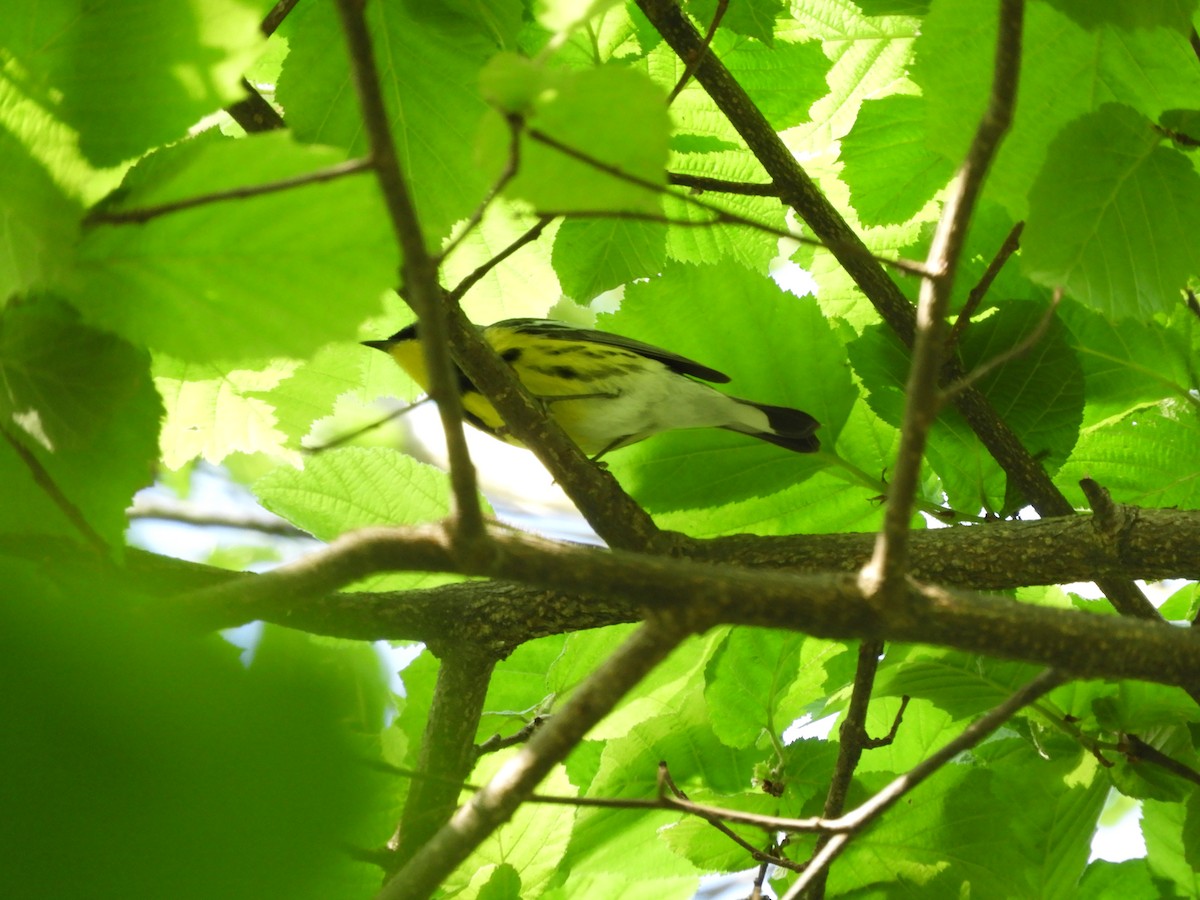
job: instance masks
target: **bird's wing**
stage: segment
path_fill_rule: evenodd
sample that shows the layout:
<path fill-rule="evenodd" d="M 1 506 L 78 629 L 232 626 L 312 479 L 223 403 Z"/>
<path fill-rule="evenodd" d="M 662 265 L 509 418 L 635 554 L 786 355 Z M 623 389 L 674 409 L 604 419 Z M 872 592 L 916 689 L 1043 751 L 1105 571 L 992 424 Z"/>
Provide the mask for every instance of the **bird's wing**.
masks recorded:
<path fill-rule="evenodd" d="M 571 325 L 554 320 L 526 318 L 499 321 L 486 328 L 485 332 L 492 328 L 507 328 L 521 333 L 535 335 L 551 339 L 571 340 L 601 344 L 627 350 L 662 363 L 675 372 L 715 383 L 726 383 L 730 381 L 729 376 L 695 361 L 659 347 L 616 334 Z"/>

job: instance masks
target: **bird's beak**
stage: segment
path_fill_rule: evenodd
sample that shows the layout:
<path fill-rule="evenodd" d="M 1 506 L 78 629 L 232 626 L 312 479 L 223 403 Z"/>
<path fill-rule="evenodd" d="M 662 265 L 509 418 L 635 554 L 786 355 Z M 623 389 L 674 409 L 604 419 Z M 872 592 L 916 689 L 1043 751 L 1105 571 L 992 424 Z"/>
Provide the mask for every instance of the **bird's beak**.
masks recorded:
<path fill-rule="evenodd" d="M 371 341 L 365 341 L 361 342 L 362 345 L 385 352 L 389 352 L 391 345 L 391 341 L 385 340 L 373 340 Z"/>

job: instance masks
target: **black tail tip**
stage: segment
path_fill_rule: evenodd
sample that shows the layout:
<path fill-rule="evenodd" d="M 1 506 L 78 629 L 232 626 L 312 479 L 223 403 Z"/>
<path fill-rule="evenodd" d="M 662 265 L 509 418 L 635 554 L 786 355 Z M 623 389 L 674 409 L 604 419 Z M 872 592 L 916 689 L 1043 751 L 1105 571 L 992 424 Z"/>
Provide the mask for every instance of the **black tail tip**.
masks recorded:
<path fill-rule="evenodd" d="M 776 445 L 797 453 L 814 453 L 819 451 L 821 447 L 821 442 L 814 434 L 800 435 L 793 435 L 764 432 L 754 435 L 762 440 Z"/>
<path fill-rule="evenodd" d="M 808 413 L 793 408 L 756 404 L 760 410 L 766 414 L 772 431 L 755 435 L 763 440 L 799 453 L 813 453 L 819 451 L 821 444 L 814 432 L 821 427 L 821 423 Z"/>

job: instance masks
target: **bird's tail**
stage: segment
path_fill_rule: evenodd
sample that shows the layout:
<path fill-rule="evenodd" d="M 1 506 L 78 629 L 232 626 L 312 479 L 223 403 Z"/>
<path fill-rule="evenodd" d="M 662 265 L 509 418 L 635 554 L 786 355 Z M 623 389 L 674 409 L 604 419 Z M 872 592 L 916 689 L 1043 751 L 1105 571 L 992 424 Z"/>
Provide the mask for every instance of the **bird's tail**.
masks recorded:
<path fill-rule="evenodd" d="M 820 450 L 820 442 L 814 433 L 822 424 L 808 413 L 791 408 L 740 400 L 739 401 L 760 411 L 767 417 L 770 430 L 762 431 L 733 427 L 728 429 L 741 432 L 798 453 L 812 453 Z"/>

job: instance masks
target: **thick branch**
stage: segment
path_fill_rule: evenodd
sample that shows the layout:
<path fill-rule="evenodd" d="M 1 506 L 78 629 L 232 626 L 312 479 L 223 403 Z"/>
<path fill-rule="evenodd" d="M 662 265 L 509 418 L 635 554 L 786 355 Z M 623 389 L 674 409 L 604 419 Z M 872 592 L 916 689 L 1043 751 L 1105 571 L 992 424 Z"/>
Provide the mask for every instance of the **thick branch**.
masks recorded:
<path fill-rule="evenodd" d="M 414 779 L 404 806 L 393 869 L 403 865 L 449 820 L 459 803 L 459 794 L 476 761 L 474 742 L 496 657 L 479 651 L 470 644 L 455 643 L 436 650 L 440 663 L 431 708 L 422 740 L 418 768 L 425 777 Z"/>
<path fill-rule="evenodd" d="M 790 574 L 559 545 L 527 536 L 497 531 L 490 536 L 493 554 L 473 560 L 473 568 L 465 572 L 634 605 L 641 616 L 668 613 L 694 616 L 697 629 L 718 622 L 790 629 L 830 639 L 872 638 L 936 644 L 970 652 L 1052 666 L 1078 677 L 1135 678 L 1165 684 L 1190 685 L 1200 667 L 1200 644 L 1188 630 L 1150 622 L 1033 606 L 987 595 L 914 585 L 895 608 L 873 605 L 852 576 Z M 305 613 L 332 589 L 381 571 L 462 571 L 442 529 L 426 527 L 403 529 L 368 528 L 341 538 L 324 551 L 272 571 L 192 595 L 185 604 L 196 615 L 243 620 L 262 617 L 285 620 L 295 627 L 310 627 Z M 450 640 L 462 640 L 462 612 L 442 603 L 435 612 Z M 523 617 L 521 640 L 527 640 L 545 611 L 524 606 L 505 615 Z M 347 595 L 342 603 L 359 602 Z M 485 639 L 498 640 L 494 630 Z M 474 641 L 486 633 L 476 630 Z"/>

